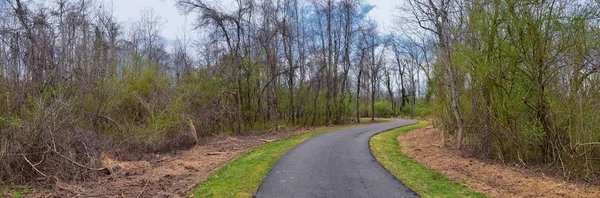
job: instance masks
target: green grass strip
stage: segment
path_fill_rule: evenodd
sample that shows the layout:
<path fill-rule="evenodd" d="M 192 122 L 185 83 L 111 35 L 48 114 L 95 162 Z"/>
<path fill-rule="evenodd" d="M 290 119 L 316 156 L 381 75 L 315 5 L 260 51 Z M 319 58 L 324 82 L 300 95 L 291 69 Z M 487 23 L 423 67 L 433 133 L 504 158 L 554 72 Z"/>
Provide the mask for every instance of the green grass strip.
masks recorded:
<path fill-rule="evenodd" d="M 486 197 L 485 195 L 471 191 L 459 183 L 455 182 L 440 174 L 430 169 L 425 166 L 414 161 L 409 157 L 400 152 L 401 144 L 400 146 L 397 137 L 402 134 L 412 130 L 422 128 L 430 124 L 427 122 L 421 122 L 417 124 L 399 128 L 381 133 L 371 138 L 370 143 L 371 150 L 376 159 L 399 180 L 414 191 L 423 198 L 432 197 Z"/>
<path fill-rule="evenodd" d="M 312 137 L 325 133 L 338 130 L 360 126 L 354 125 L 352 126 L 347 126 L 328 128 L 293 137 L 278 141 L 265 144 L 254 149 L 249 152 L 242 155 L 232 162 L 229 163 L 212 175 L 205 181 L 199 184 L 193 191 L 194 197 L 252 197 L 258 189 L 263 180 L 274 165 L 285 152 L 302 142 Z M 377 122 L 385 122 L 391 120 L 377 120 Z"/>

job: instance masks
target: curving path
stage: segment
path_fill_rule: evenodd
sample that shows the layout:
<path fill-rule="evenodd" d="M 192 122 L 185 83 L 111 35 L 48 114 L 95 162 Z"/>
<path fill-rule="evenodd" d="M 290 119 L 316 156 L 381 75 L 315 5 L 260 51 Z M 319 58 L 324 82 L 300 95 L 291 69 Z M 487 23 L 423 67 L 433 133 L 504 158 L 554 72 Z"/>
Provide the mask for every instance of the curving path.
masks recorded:
<path fill-rule="evenodd" d="M 383 197 L 387 198 L 396 197 L 418 197 L 414 192 L 400 182 L 377 162 L 372 155 L 369 148 L 369 139 L 375 134 L 395 128 L 416 123 L 416 121 L 401 120 L 397 121 L 330 132 L 310 139 L 302 143 L 285 153 L 269 173 L 258 190 L 256 197 L 274 198 L 327 197 L 341 197 L 345 198 L 354 197 Z"/>

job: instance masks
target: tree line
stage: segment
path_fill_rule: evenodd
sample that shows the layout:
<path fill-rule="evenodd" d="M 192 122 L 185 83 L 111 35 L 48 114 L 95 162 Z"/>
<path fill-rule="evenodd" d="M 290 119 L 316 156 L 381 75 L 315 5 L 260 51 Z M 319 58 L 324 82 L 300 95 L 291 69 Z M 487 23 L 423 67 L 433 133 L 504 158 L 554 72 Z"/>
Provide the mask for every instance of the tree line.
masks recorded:
<path fill-rule="evenodd" d="M 597 170 L 600 166 L 600 113 L 600 88 L 599 59 L 600 41 L 599 16 L 600 8 L 597 1 L 557 0 L 528 1 L 510 0 L 480 0 L 474 1 L 452 0 L 410 0 L 400 9 L 408 16 L 402 21 L 420 27 L 432 45 L 428 45 L 435 53 L 435 61 L 430 73 L 434 92 L 437 120 L 446 133 L 444 137 L 452 141 L 464 151 L 498 159 L 505 163 L 524 165 L 543 165 L 568 178 L 597 179 Z"/>
<path fill-rule="evenodd" d="M 300 1 L 296 0 L 237 0 L 226 7 L 214 1 L 194 0 L 173 1 L 181 12 L 194 19 L 194 31 L 185 31 L 171 42 L 160 34 L 166 22 L 155 10 L 143 9 L 140 20 L 127 23 L 120 22 L 103 3 L 89 0 L 61 0 L 45 1 L 3 0 L 0 9 L 0 179 L 1 183 L 23 183 L 40 177 L 52 181 L 90 178 L 105 171 L 102 167 L 101 155 L 109 154 L 121 159 L 132 159 L 149 152 L 166 152 L 191 146 L 205 138 L 221 134 L 245 135 L 260 131 L 277 130 L 283 127 L 313 126 L 359 122 L 361 117 L 392 116 L 402 113 L 415 113 L 414 109 L 417 98 L 426 93 L 427 88 L 418 75 L 427 68 L 432 57 L 422 54 L 433 54 L 397 35 L 383 33 L 367 15 L 373 7 L 361 0 Z"/>

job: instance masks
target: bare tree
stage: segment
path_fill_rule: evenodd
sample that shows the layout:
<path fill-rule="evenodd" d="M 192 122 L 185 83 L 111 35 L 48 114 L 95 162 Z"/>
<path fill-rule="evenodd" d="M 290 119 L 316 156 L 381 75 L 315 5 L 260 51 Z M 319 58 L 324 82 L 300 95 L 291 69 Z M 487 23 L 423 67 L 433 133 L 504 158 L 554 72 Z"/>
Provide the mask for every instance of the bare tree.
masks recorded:
<path fill-rule="evenodd" d="M 452 64 L 452 50 L 451 48 L 453 40 L 452 32 L 450 30 L 451 22 L 451 18 L 450 14 L 456 12 L 453 10 L 454 6 L 454 0 L 426 0 L 409 0 L 410 11 L 420 27 L 429 31 L 435 34 L 437 38 L 437 42 L 440 53 L 439 60 L 443 66 L 442 67 L 443 73 L 440 73 L 444 80 L 443 84 L 448 88 L 449 96 L 448 96 L 451 100 L 451 110 L 454 116 L 454 120 L 456 124 L 458 133 L 458 138 L 457 143 L 459 148 L 462 148 L 464 126 L 460 110 L 458 98 L 459 96 L 459 84 L 457 67 Z"/>

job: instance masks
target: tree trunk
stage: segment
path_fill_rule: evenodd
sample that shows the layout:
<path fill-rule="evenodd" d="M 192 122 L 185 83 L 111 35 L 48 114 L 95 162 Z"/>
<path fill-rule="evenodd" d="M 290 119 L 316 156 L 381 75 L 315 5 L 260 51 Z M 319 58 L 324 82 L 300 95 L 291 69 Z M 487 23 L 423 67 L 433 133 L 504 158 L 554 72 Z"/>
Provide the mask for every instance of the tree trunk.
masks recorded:
<path fill-rule="evenodd" d="M 357 79 L 357 85 L 356 102 L 356 118 L 358 123 L 360 123 L 360 90 L 362 74 L 362 69 L 359 68 L 359 73 Z"/>

